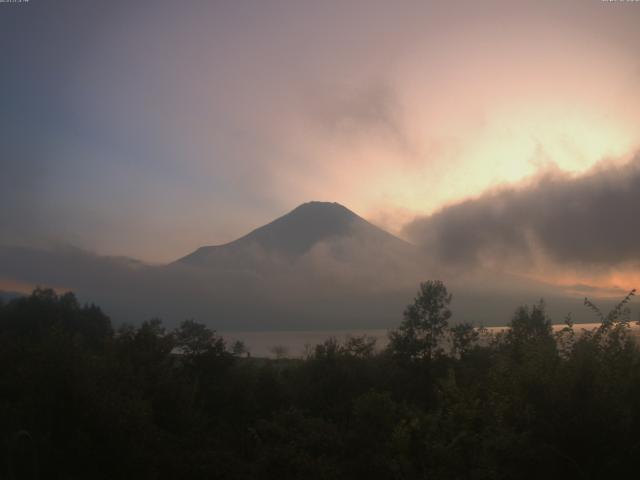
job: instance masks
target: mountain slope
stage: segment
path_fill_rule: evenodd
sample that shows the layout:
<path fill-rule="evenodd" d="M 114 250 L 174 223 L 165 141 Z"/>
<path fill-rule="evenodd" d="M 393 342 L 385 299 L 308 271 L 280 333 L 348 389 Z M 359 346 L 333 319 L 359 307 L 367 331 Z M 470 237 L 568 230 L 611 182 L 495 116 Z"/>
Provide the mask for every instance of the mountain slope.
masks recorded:
<path fill-rule="evenodd" d="M 202 247 L 176 262 L 196 266 L 213 266 L 230 267 L 234 264 L 241 269 L 259 258 L 275 257 L 292 261 L 308 253 L 318 244 L 343 240 L 349 240 L 371 248 L 382 249 L 391 252 L 410 254 L 415 251 L 414 247 L 406 242 L 373 225 L 339 203 L 313 202 L 302 204 L 287 214 L 267 224 L 232 242 L 223 245 Z"/>
<path fill-rule="evenodd" d="M 81 299 L 102 304 L 115 318 L 130 322 L 158 316 L 176 321 L 186 318 L 196 318 L 220 329 L 307 329 L 387 327 L 396 324 L 399 314 L 413 294 L 420 279 L 428 278 L 429 269 L 417 248 L 373 225 L 341 205 L 334 203 L 310 202 L 228 244 L 201 248 L 179 260 L 164 266 L 145 265 L 130 259 L 100 256 L 76 249 L 40 250 L 19 248 L 3 249 L 0 245 L 0 275 L 30 283 L 57 286 L 75 291 Z"/>

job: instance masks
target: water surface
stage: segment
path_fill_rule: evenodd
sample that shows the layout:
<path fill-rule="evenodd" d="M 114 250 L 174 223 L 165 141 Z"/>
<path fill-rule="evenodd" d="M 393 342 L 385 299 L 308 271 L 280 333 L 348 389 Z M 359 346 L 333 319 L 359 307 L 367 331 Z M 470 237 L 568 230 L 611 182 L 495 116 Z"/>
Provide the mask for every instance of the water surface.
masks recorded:
<path fill-rule="evenodd" d="M 361 336 L 365 335 L 376 339 L 376 345 L 378 349 L 384 348 L 388 342 L 388 334 L 391 329 L 366 329 L 364 330 L 321 330 L 299 331 L 223 331 L 219 332 L 229 343 L 239 340 L 243 341 L 252 356 L 274 358 L 277 354 L 289 357 L 302 357 L 310 349 L 332 337 L 342 342 L 350 336 Z M 600 325 L 599 323 L 588 323 L 584 324 L 576 324 L 573 329 L 578 333 L 584 330 L 590 330 Z M 498 332 L 508 327 L 488 327 L 487 330 L 491 332 Z M 640 328 L 634 323 L 630 323 L 635 335 L 640 334 Z M 565 327 L 565 324 L 557 324 L 552 327 L 557 331 Z"/>

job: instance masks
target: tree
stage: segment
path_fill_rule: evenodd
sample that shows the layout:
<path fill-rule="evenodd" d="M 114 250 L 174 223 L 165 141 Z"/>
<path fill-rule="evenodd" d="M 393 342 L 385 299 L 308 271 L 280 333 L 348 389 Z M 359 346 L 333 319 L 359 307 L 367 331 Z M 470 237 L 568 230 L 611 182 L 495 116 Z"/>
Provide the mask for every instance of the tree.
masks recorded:
<path fill-rule="evenodd" d="M 232 345 L 231 350 L 232 354 L 237 357 L 240 357 L 244 355 L 250 356 L 250 354 L 246 346 L 243 341 L 239 340 L 236 340 Z"/>
<path fill-rule="evenodd" d="M 120 353 L 127 356 L 137 368 L 143 368 L 154 370 L 164 363 L 170 360 L 171 353 L 175 346 L 173 337 L 166 332 L 161 320 L 157 318 L 153 318 L 142 323 L 138 328 L 125 324 L 118 329 L 117 336 L 117 346 L 120 350 Z"/>
<path fill-rule="evenodd" d="M 270 349 L 271 353 L 275 356 L 275 358 L 279 360 L 285 358 L 289 353 L 289 351 L 287 347 L 283 345 L 275 345 Z"/>
<path fill-rule="evenodd" d="M 420 288 L 412 304 L 408 305 L 404 312 L 404 319 L 400 326 L 397 330 L 390 333 L 390 348 L 393 354 L 401 358 L 410 359 L 426 359 L 431 360 L 442 353 L 441 344 L 446 331 L 451 313 L 449 308 L 452 298 L 443 282 L 438 280 L 430 280 L 420 284 Z"/>
<path fill-rule="evenodd" d="M 527 306 L 522 306 L 517 309 L 510 323 L 507 338 L 511 343 L 529 343 L 540 339 L 547 340 L 552 339 L 552 326 L 550 318 L 546 314 L 544 301 L 540 300 L 538 304 L 533 305 L 531 309 Z"/>
<path fill-rule="evenodd" d="M 478 341 L 480 334 L 473 324 L 464 322 L 456 325 L 451 328 L 451 334 L 452 350 L 453 354 L 461 357 L 465 355 Z"/>
<path fill-rule="evenodd" d="M 358 358 L 369 358 L 375 354 L 376 338 L 365 335 L 362 336 L 349 336 L 342 347 L 342 352 L 343 354 Z"/>
<path fill-rule="evenodd" d="M 518 308 L 511 320 L 505 337 L 506 341 L 505 347 L 511 356 L 512 365 L 529 364 L 527 373 L 520 371 L 518 375 L 527 382 L 532 383 L 539 381 L 539 376 L 547 373 L 556 364 L 559 354 L 558 345 L 552 331 L 552 322 L 546 313 L 544 300 L 530 307 L 525 305 Z"/>
<path fill-rule="evenodd" d="M 190 319 L 182 322 L 178 328 L 174 330 L 173 334 L 177 346 L 186 358 L 194 358 L 206 354 L 211 354 L 222 355 L 226 349 L 224 341 L 221 337 L 216 336 L 215 332 L 210 329 L 205 325 Z"/>

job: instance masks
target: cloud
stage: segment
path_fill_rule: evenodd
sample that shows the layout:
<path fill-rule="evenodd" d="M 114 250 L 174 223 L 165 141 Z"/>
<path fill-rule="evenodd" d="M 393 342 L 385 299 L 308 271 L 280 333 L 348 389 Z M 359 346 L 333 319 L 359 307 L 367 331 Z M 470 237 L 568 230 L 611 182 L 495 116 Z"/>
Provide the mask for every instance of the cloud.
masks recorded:
<path fill-rule="evenodd" d="M 337 239 L 319 243 L 295 261 L 265 254 L 255 262 L 256 268 L 203 268 L 177 264 L 161 267 L 148 265 L 128 258 L 100 256 L 84 250 L 70 247 L 39 249 L 20 247 L 0 247 L 0 277 L 25 285 L 36 285 L 74 291 L 82 302 L 92 302 L 101 306 L 117 325 L 123 322 L 137 323 L 152 317 L 160 317 L 171 327 L 184 318 L 194 318 L 218 330 L 309 330 L 393 328 L 399 324 L 404 309 L 414 296 L 419 282 L 432 278 L 442 278 L 454 294 L 454 322 L 469 321 L 486 325 L 500 325 L 506 323 L 518 305 L 535 302 L 543 297 L 548 301 L 550 314 L 558 321 L 569 311 L 578 312 L 577 321 L 593 321 L 581 306 L 582 298 L 556 287 L 502 272 L 478 271 L 462 275 L 451 275 L 432 267 L 417 256 L 408 256 L 399 251 L 389 253 L 350 239 Z M 605 310 L 611 302 L 601 304 Z"/>
<path fill-rule="evenodd" d="M 307 98 L 309 105 L 307 113 L 315 127 L 333 140 L 349 144 L 356 141 L 369 142 L 376 139 L 391 149 L 403 154 L 413 154 L 415 149 L 403 117 L 405 112 L 397 91 L 388 82 L 369 79 L 355 87 L 332 85 L 317 86 Z"/>
<path fill-rule="evenodd" d="M 405 226 L 403 233 L 445 264 L 471 266 L 513 262 L 534 262 L 541 257 L 557 264 L 578 267 L 605 268 L 640 262 L 640 224 L 636 220 L 640 203 L 640 156 L 623 165 L 603 162 L 584 175 L 572 176 L 556 171 L 546 171 L 524 186 L 513 186 L 491 191 L 479 197 L 448 206 L 430 216 L 419 218 Z"/>
<path fill-rule="evenodd" d="M 394 326 L 400 317 L 404 306 L 413 293 L 419 277 L 419 270 L 410 258 L 400 259 L 401 252 L 389 253 L 350 239 L 323 241 L 295 261 L 262 251 L 253 251 L 252 261 L 241 264 L 239 268 L 210 266 L 200 267 L 176 263 L 166 266 L 151 266 L 129 258 L 101 256 L 75 247 L 36 248 L 20 247 L 0 247 L 0 277 L 22 285 L 43 286 L 74 291 L 81 301 L 98 303 L 118 323 L 125 321 L 135 323 L 158 315 L 171 325 L 185 318 L 195 318 L 217 329 L 257 330 L 284 329 L 365 328 Z"/>
<path fill-rule="evenodd" d="M 497 181 L 512 181 L 525 170 L 532 136 L 557 159 L 557 149 L 574 164 L 572 148 L 557 147 L 557 136 L 567 137 L 567 145 L 579 144 L 591 156 L 635 142 L 639 125 L 638 90 L 629 80 L 640 32 L 633 14 L 573 0 L 560 7 L 556 2 L 534 2 L 526 8 L 502 1 L 450 3 L 410 0 L 400 8 L 390 2 L 226 2 L 114 2 L 60 0 L 4 10 L 0 18 L 0 40 L 12 47 L 0 76 L 3 142 L 0 148 L 0 205 L 0 242 L 24 244 L 55 239 L 107 254 L 127 254 L 150 261 L 169 261 L 197 246 L 225 241 L 297 204 L 312 199 L 339 201 L 363 213 L 389 207 L 428 212 L 470 190 L 476 193 Z M 433 186 L 425 196 L 425 182 Z M 560 23 L 548 23 L 552 14 Z"/>

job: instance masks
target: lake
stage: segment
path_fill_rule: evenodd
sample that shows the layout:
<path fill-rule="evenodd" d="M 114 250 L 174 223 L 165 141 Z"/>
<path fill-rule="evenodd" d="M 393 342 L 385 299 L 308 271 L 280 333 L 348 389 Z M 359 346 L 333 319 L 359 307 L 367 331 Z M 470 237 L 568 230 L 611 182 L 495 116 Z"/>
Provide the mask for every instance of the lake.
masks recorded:
<path fill-rule="evenodd" d="M 243 342 L 253 357 L 265 357 L 272 358 L 276 356 L 273 348 L 278 348 L 285 357 L 302 357 L 308 350 L 332 337 L 342 341 L 349 336 L 359 336 L 366 335 L 377 340 L 376 345 L 378 349 L 384 348 L 388 342 L 388 333 L 390 329 L 369 329 L 367 330 L 335 330 L 287 331 L 222 331 L 218 333 L 224 337 L 228 344 L 238 340 Z M 599 323 L 574 324 L 575 331 L 590 330 L 600 325 Z M 486 327 L 489 332 L 498 332 L 508 327 Z M 635 335 L 640 334 L 640 328 L 635 323 L 631 323 L 631 327 Z M 555 331 L 563 329 L 566 324 L 557 324 L 552 327 Z"/>

